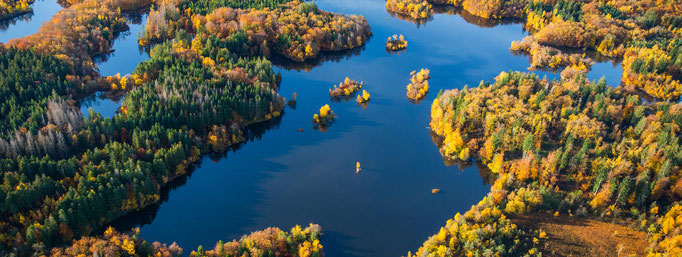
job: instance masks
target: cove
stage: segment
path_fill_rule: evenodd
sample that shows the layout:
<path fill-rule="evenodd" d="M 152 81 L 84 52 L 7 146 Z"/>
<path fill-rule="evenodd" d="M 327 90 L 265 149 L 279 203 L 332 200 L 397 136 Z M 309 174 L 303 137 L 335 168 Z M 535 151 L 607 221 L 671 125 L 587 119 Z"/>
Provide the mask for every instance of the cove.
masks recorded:
<path fill-rule="evenodd" d="M 319 223 L 325 232 L 322 241 L 327 256 L 401 256 L 415 249 L 457 212 L 463 212 L 476 203 L 490 190 L 486 174 L 475 166 L 461 167 L 444 163 L 429 132 L 430 105 L 440 89 L 462 88 L 466 84 L 473 88 L 482 80 L 490 81 L 502 71 L 525 70 L 529 65 L 527 57 L 514 55 L 509 52 L 510 41 L 520 40 L 527 34 L 518 23 L 478 26 L 457 15 L 437 14 L 432 20 L 420 25 L 398 19 L 386 13 L 383 1 L 356 0 L 348 1 L 325 0 L 316 2 L 321 10 L 364 15 L 373 27 L 374 36 L 362 49 L 303 64 L 275 61 L 283 79 L 279 93 L 288 98 L 295 92 L 299 95 L 295 108 L 287 108 L 282 119 L 267 125 L 268 131 L 258 135 L 239 149 L 221 156 L 205 156 L 191 174 L 169 189 L 162 204 L 128 217 L 114 225 L 120 230 L 140 226 L 140 235 L 147 240 L 168 243 L 177 242 L 187 253 L 201 245 L 206 249 L 213 247 L 218 240 L 231 240 L 249 232 L 275 226 L 287 230 L 295 224 Z M 353 102 L 330 102 L 327 90 L 347 77 L 363 81 L 372 98 L 365 111 Z M 419 104 L 411 104 L 404 95 L 411 70 L 431 68 L 431 88 L 426 100 Z M 326 132 L 312 130 L 311 117 L 324 104 L 329 104 L 339 118 Z M 589 75 L 592 80 L 604 76 L 609 84 L 618 84 L 620 80 L 620 65 L 600 62 Z M 403 34 L 409 42 L 407 51 L 398 55 L 386 53 L 384 46 L 385 38 L 394 34 Z M 538 72 L 542 76 L 558 79 L 558 73 Z M 362 163 L 363 170 L 355 175 L 355 161 Z M 440 194 L 431 194 L 433 188 L 442 189 Z"/>
<path fill-rule="evenodd" d="M 149 59 L 149 54 L 139 47 L 137 40 L 138 38 L 138 34 L 142 33 L 147 19 L 147 14 L 145 10 L 145 13 L 139 14 L 131 14 L 125 16 L 128 21 L 129 30 L 120 33 L 114 41 L 111 53 L 99 59 L 97 65 L 101 76 L 113 76 L 117 74 L 123 76 L 131 74 L 140 62 L 144 61 Z"/>
<path fill-rule="evenodd" d="M 101 76 L 114 76 L 118 74 L 122 76 L 128 75 L 132 73 L 139 63 L 149 59 L 149 53 L 139 47 L 137 40 L 138 34 L 142 32 L 147 18 L 147 13 L 135 14 L 125 15 L 128 22 L 129 30 L 120 33 L 114 41 L 110 54 L 97 59 L 97 66 Z M 96 112 L 100 113 L 104 118 L 112 118 L 120 106 L 120 100 L 122 96 L 111 96 L 99 92 L 94 95 L 83 100 L 80 105 L 80 109 L 86 118 L 89 116 L 89 108 L 91 108 Z"/>
<path fill-rule="evenodd" d="M 0 22 L 0 43 L 7 43 L 10 39 L 19 38 L 34 34 L 36 33 L 44 22 L 48 21 L 58 12 L 64 8 L 58 4 L 56 0 L 36 0 L 31 6 L 34 12 L 25 14 L 10 20 Z"/>

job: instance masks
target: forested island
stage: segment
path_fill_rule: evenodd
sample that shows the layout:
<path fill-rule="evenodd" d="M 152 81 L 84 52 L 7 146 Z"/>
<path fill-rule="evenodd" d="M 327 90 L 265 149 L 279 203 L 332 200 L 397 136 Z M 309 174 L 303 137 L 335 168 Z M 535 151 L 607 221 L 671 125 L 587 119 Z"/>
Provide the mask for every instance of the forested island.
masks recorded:
<path fill-rule="evenodd" d="M 313 2 L 282 0 L 105 0 L 68 0 L 59 2 L 65 7 L 35 34 L 0 45 L 0 169 L 3 175 L 0 190 L 0 256 L 323 256 L 324 237 L 320 225 L 296 226 L 287 231 L 272 227 L 237 238 L 215 238 L 215 247 L 184 250 L 178 245 L 144 241 L 138 231 L 116 231 L 110 224 L 125 216 L 160 203 L 162 189 L 176 179 L 188 175 L 203 155 L 221 153 L 246 141 L 245 130 L 255 124 L 283 117 L 287 100 L 278 93 L 282 79 L 271 60 L 282 57 L 296 66 L 327 59 L 326 54 L 356 50 L 369 42 L 373 32 L 365 17 L 323 11 Z M 390 0 L 381 7 L 421 25 L 446 5 L 483 22 L 521 20 L 528 37 L 510 43 L 509 51 L 528 56 L 531 70 L 560 72 L 560 80 L 545 79 L 531 72 L 503 71 L 492 82 L 482 82 L 477 86 L 441 91 L 430 105 L 430 128 L 441 155 L 449 163 L 477 164 L 495 179 L 488 194 L 468 211 L 456 214 L 409 256 L 537 256 L 563 254 L 562 249 L 551 249 L 557 232 L 528 225 L 528 219 L 582 219 L 622 225 L 632 231 L 646 233 L 646 256 L 682 256 L 682 151 L 680 147 L 682 76 L 682 3 L 676 1 Z M 128 28 L 126 15 L 139 12 L 150 13 L 137 43 L 149 52 L 150 59 L 140 63 L 132 73 L 121 76 L 101 76 L 96 60 L 110 53 L 115 39 Z M 124 95 L 115 116 L 107 119 L 93 110 L 86 119 L 77 103 L 97 92 L 116 92 Z M 320 89 L 334 101 L 355 99 L 364 108 L 371 97 L 360 82 L 348 78 L 337 87 Z M 585 77 L 597 60 L 622 60 L 622 84 L 610 86 L 604 80 L 591 80 Z M 424 69 L 412 72 L 406 95 L 414 104 L 426 99 L 431 76 L 451 76 Z M 0 21 L 9 20 L 30 12 L 33 1 L 0 0 Z M 326 131 L 338 116 L 324 103 L 312 117 L 313 128 Z M 406 49 L 407 43 L 402 36 L 389 38 L 384 48 L 390 51 Z M 372 101 L 382 102 L 380 90 L 372 91 Z M 403 84 L 391 86 L 404 98 Z M 426 193 L 438 198 L 439 188 Z"/>

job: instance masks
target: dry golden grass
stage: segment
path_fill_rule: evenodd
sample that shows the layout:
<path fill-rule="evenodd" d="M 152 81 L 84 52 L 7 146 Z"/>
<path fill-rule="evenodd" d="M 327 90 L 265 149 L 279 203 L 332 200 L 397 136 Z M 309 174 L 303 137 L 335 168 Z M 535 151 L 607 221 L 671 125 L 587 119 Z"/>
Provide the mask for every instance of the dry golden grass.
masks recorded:
<path fill-rule="evenodd" d="M 633 256 L 646 256 L 646 249 L 648 245 L 646 238 L 646 233 L 631 228 L 627 226 L 629 224 L 616 224 L 587 218 L 569 217 L 564 214 L 559 216 L 543 213 L 534 213 L 514 218 L 513 222 L 524 228 L 533 230 L 540 229 L 547 233 L 546 243 L 542 250 L 544 256 L 598 256 L 602 257 Z"/>

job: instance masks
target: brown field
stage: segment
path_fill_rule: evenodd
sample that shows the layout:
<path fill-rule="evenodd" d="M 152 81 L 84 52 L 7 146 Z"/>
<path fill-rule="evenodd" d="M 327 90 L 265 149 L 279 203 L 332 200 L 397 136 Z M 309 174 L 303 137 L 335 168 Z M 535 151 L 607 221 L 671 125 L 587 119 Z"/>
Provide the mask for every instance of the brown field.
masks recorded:
<path fill-rule="evenodd" d="M 533 213 L 533 214 L 517 217 L 513 219 L 515 223 L 522 227 L 534 230 L 541 229 L 547 233 L 548 239 L 544 239 L 545 243 L 541 250 L 544 256 L 597 256 L 601 257 L 646 256 L 646 249 L 648 245 L 646 238 L 646 233 L 626 226 L 627 224 L 622 225 L 586 218 L 570 217 L 564 214 L 557 217 L 550 214 L 542 213 Z"/>

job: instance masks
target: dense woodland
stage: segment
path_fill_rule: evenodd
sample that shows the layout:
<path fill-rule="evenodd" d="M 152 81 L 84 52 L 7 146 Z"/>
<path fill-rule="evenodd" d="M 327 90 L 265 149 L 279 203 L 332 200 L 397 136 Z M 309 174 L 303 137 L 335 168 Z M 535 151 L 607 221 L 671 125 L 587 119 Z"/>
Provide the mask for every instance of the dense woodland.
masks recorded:
<path fill-rule="evenodd" d="M 275 91 L 275 75 L 268 61 L 260 58 L 243 59 L 227 53 L 222 57 L 229 58 L 213 67 L 198 59 L 182 58 L 177 51 L 183 48 L 168 43 L 157 46 L 152 52 L 152 58 L 139 66 L 136 72 L 150 81 L 128 92 L 118 114 L 111 119 L 104 119 L 96 112 L 84 120 L 79 110 L 68 105 L 57 93 L 64 90 L 56 73 L 43 73 L 46 77 L 56 76 L 53 93 L 34 92 L 32 101 L 25 103 L 34 105 L 35 111 L 27 113 L 22 109 L 12 116 L 33 118 L 7 129 L 7 140 L 1 141 L 5 159 L 1 160 L 4 177 L 1 195 L 5 201 L 0 210 L 4 214 L 2 245 L 17 250 L 27 246 L 37 253 L 50 247 L 90 233 L 108 221 L 157 202 L 160 188 L 170 180 L 185 173 L 189 164 L 197 160 L 200 154 L 213 150 L 217 151 L 242 140 L 241 129 L 249 124 L 279 116 L 283 107 L 283 100 Z M 230 69 L 238 71 L 234 78 L 218 73 L 213 69 Z M 10 68 L 21 64 L 9 63 Z M 18 53 L 32 54 L 31 50 Z M 41 108 L 48 110 L 42 116 Z"/>
<path fill-rule="evenodd" d="M 606 86 L 604 80 L 590 83 L 582 74 L 556 81 L 540 80 L 537 75 L 514 72 L 502 72 L 492 84 L 482 83 L 476 88 L 442 92 L 432 105 L 431 126 L 433 132 L 441 137 L 440 152 L 446 159 L 468 161 L 473 158 L 485 164 L 498 177 L 487 197 L 461 218 L 449 221 L 445 228 L 445 242 L 436 236 L 425 243 L 420 252 L 436 252 L 442 244 L 454 251 L 460 251 L 468 241 L 456 241 L 454 246 L 447 246 L 449 238 L 461 233 L 461 224 L 485 226 L 492 222 L 468 217 L 477 217 L 490 208 L 497 209 L 508 216 L 543 210 L 573 215 L 594 216 L 605 218 L 628 218 L 636 220 L 639 228 L 653 234 L 651 253 L 654 257 L 659 253 L 675 256 L 680 253 L 680 227 L 668 224 L 679 222 L 679 202 L 682 198 L 681 142 L 679 129 L 682 125 L 682 104 L 665 102 L 645 103 L 637 96 L 618 88 Z M 494 249 L 502 255 L 513 256 L 509 249 Z M 479 239 L 472 239 L 476 245 Z"/>
<path fill-rule="evenodd" d="M 431 129 L 437 136 L 441 154 L 448 160 L 481 162 L 498 177 L 487 197 L 464 215 L 457 215 L 419 249 L 417 256 L 482 256 L 498 254 L 504 256 L 539 255 L 545 235 L 542 231 L 524 231 L 520 234 L 510 229 L 499 230 L 501 225 L 510 221 L 506 217 L 545 211 L 561 215 L 634 220 L 639 229 L 648 232 L 650 243 L 648 256 L 677 256 L 682 254 L 681 206 L 682 188 L 680 127 L 682 123 L 682 104 L 667 102 L 646 102 L 640 97 L 641 91 L 660 100 L 679 100 L 682 63 L 680 56 L 680 1 L 463 1 L 432 2 L 460 6 L 466 12 L 485 18 L 523 18 L 531 36 L 512 43 L 511 51 L 530 55 L 532 69 L 562 70 L 561 81 L 540 80 L 536 75 L 514 72 L 500 74 L 492 84 L 483 83 L 476 88 L 441 92 L 432 107 Z M 604 81 L 590 82 L 585 77 L 593 62 L 594 54 L 586 56 L 586 52 L 596 53 L 596 58 L 623 58 L 623 81 L 621 87 L 607 87 Z M 511 237 L 522 240 L 504 241 Z"/>
<path fill-rule="evenodd" d="M 116 231 L 110 226 L 104 232 L 102 236 L 94 237 L 83 237 L 78 240 L 73 241 L 73 244 L 65 247 L 55 247 L 49 253 L 50 256 L 60 257 L 83 256 L 148 256 L 171 257 L 178 257 L 182 255 L 183 251 L 178 245 L 174 243 L 169 246 L 161 243 L 155 242 L 151 244 L 139 238 L 139 229 L 135 229 L 130 233 L 120 233 Z"/>
<path fill-rule="evenodd" d="M 318 57 L 321 51 L 337 51 L 355 48 L 364 44 L 371 34 L 371 30 L 364 17 L 352 15 L 346 16 L 320 11 L 314 3 L 291 2 L 273 9 L 268 8 L 260 9 L 235 9 L 228 7 L 223 7 L 212 10 L 205 15 L 192 13 L 192 9 L 180 9 L 183 5 L 164 2 L 158 10 L 152 10 L 140 42 L 142 46 L 168 39 L 183 31 L 197 34 L 194 40 L 200 40 L 195 44 L 204 44 L 208 43 L 220 45 L 242 55 L 260 55 L 268 57 L 272 54 L 282 55 L 294 61 L 302 61 Z"/>
<path fill-rule="evenodd" d="M 285 100 L 276 93 L 280 77 L 274 73 L 267 52 L 271 48 L 300 61 L 320 52 L 352 48 L 364 44 L 371 32 L 363 17 L 338 15 L 318 10 L 314 4 L 293 3 L 283 6 L 280 1 L 189 1 L 177 3 L 122 0 L 98 1 L 64 1 L 69 6 L 43 25 L 38 33 L 0 46 L 0 108 L 4 114 L 0 119 L 0 169 L 3 175 L 0 190 L 0 214 L 0 254 L 18 256 L 49 254 L 58 256 L 99 255 L 175 256 L 183 251 L 179 247 L 148 243 L 138 238 L 135 233 L 121 234 L 108 228 L 102 235 L 106 224 L 126 214 L 157 203 L 161 188 L 170 181 L 186 173 L 202 154 L 223 151 L 230 146 L 244 141 L 243 130 L 247 125 L 281 116 Z M 154 6 L 145 31 L 156 31 L 154 13 L 172 10 L 193 23 L 180 26 L 149 43 L 151 58 L 138 66 L 131 76 L 100 77 L 92 58 L 110 52 L 112 41 L 118 33 L 127 29 L 124 12 Z M 289 255 L 320 256 L 322 247 L 319 243 L 319 225 L 304 229 L 294 228 L 289 236 L 280 237 L 283 232 L 271 229 L 243 238 L 241 243 L 227 243 L 223 248 L 240 252 L 263 252 L 262 245 L 253 245 L 248 241 L 271 236 L 274 244 L 287 243 L 282 249 Z M 81 97 L 102 88 L 126 91 L 121 107 L 113 118 L 105 118 L 93 111 L 85 119 L 75 104 Z M 258 42 L 279 28 L 258 28 L 265 18 L 281 20 L 278 26 L 289 33 L 272 38 L 272 46 L 248 46 L 249 42 Z M 254 23 L 241 29 L 230 27 L 237 17 L 252 19 Z M 194 15 L 190 8 L 202 9 L 208 16 Z M 200 250 L 191 254 L 198 256 L 211 253 Z M 231 9 L 226 6 L 264 9 Z"/>

